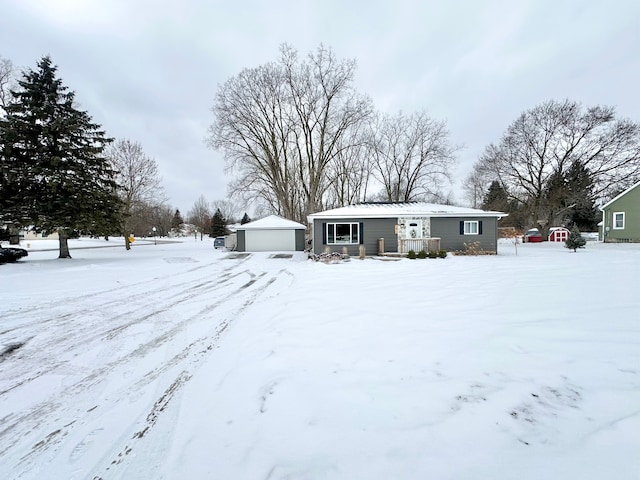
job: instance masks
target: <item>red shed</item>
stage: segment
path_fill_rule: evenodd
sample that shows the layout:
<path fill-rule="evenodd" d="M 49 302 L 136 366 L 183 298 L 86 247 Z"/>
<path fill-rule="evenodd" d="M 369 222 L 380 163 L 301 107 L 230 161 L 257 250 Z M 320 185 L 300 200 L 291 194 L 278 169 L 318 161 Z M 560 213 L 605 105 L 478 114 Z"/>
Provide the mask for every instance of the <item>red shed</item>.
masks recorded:
<path fill-rule="evenodd" d="M 566 242 L 570 235 L 570 231 L 563 227 L 552 227 L 549 231 L 548 241 L 553 242 Z"/>

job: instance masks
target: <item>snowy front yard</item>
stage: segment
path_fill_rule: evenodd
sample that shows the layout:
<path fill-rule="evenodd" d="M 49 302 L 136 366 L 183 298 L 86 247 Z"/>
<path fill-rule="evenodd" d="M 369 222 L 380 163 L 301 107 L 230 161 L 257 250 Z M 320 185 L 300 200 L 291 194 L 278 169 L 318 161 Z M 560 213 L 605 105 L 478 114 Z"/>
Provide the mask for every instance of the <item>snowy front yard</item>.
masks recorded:
<path fill-rule="evenodd" d="M 57 260 L 57 252 L 39 250 L 34 241 L 28 257 L 16 264 L 0 265 L 0 470 L 9 479 L 221 479 L 225 480 L 392 479 L 640 479 L 640 245 L 591 244 L 574 254 L 559 244 L 524 244 L 501 244 L 498 256 L 392 261 L 369 259 L 329 265 L 307 261 L 301 253 L 288 260 L 260 253 L 233 259 L 210 243 L 191 240 L 179 244 L 135 244 L 129 253 L 121 248 L 78 249 L 96 242 L 81 240 L 70 243 L 73 260 Z"/>

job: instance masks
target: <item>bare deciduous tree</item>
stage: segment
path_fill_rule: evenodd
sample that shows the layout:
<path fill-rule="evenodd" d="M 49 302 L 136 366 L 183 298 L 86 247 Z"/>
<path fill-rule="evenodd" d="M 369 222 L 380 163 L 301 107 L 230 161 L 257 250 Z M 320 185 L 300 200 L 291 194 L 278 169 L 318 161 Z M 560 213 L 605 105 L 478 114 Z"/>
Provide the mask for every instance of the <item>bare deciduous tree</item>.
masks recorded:
<path fill-rule="evenodd" d="M 4 58 L 0 56 L 0 119 L 4 116 L 5 109 L 11 98 L 10 90 L 17 87 L 17 83 L 15 75 L 15 70 L 11 60 Z"/>
<path fill-rule="evenodd" d="M 332 164 L 350 145 L 342 140 L 370 116 L 372 109 L 370 99 L 356 93 L 352 85 L 356 61 L 348 60 L 338 61 L 332 51 L 321 46 L 304 60 L 299 59 L 296 51 L 284 44 L 279 61 L 254 68 L 245 70 L 222 85 L 216 96 L 213 108 L 215 119 L 210 129 L 209 145 L 223 151 L 227 162 L 227 170 L 237 175 L 230 188 L 232 193 L 248 199 L 261 199 L 272 211 L 302 222 L 307 214 L 322 209 L 324 195 L 329 183 L 328 173 Z"/>
<path fill-rule="evenodd" d="M 160 206 L 166 200 L 156 161 L 145 154 L 140 144 L 126 139 L 121 139 L 109 146 L 107 155 L 114 169 L 118 172 L 116 177 L 119 188 L 119 195 L 124 205 L 123 233 L 125 237 L 125 247 L 130 250 L 129 234 L 140 229 L 141 224 L 151 224 L 150 228 L 154 227 L 152 219 L 145 217 L 146 213 L 154 210 L 148 208 Z"/>
<path fill-rule="evenodd" d="M 341 140 L 347 147 L 339 148 L 338 153 L 328 169 L 328 187 L 325 192 L 324 201 L 324 208 L 333 208 L 367 201 L 371 182 L 372 171 L 371 162 L 371 147 L 370 136 L 363 131 L 354 129 Z"/>
<path fill-rule="evenodd" d="M 552 178 L 563 175 L 574 162 L 579 162 L 592 176 L 595 196 L 604 196 L 624 179 L 640 177 L 640 124 L 625 119 L 617 120 L 614 107 L 600 106 L 583 109 L 579 103 L 566 100 L 562 102 L 549 101 L 523 113 L 510 126 L 499 144 L 488 146 L 474 168 L 479 174 L 485 172 L 491 180 L 498 180 L 513 199 L 528 207 L 531 221 L 538 222 L 543 229 L 549 218 L 554 218 L 558 206 L 549 203 L 545 190 Z"/>
<path fill-rule="evenodd" d="M 466 177 L 462 185 L 465 198 L 472 208 L 480 208 L 487 190 L 487 186 L 491 183 L 490 178 L 487 174 L 479 169 L 473 169 L 471 173 Z"/>
<path fill-rule="evenodd" d="M 433 120 L 423 112 L 406 116 L 401 113 L 395 116 L 383 115 L 375 129 L 373 156 L 373 169 L 377 178 L 383 185 L 382 199 L 386 201 L 404 202 L 442 197 L 441 189 L 450 178 L 450 170 L 455 160 L 454 155 L 458 148 L 450 145 L 448 132 L 445 122 Z"/>
<path fill-rule="evenodd" d="M 241 209 L 236 202 L 226 199 L 228 200 L 216 200 L 212 202 L 211 207 L 212 212 L 219 210 L 227 223 L 233 223 L 239 220 Z"/>
<path fill-rule="evenodd" d="M 189 210 L 187 217 L 188 217 L 188 222 L 194 225 L 200 234 L 201 241 L 203 238 L 203 234 L 209 230 L 211 221 L 211 212 L 209 204 L 204 195 L 200 195 L 194 203 L 193 207 Z"/>

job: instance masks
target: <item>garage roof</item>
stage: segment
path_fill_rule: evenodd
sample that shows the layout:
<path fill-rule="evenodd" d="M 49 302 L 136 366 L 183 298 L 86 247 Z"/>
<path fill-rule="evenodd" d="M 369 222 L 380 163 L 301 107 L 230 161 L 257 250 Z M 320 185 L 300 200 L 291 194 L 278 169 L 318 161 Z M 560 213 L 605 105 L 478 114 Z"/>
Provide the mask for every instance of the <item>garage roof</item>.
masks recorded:
<path fill-rule="evenodd" d="M 237 230 L 277 230 L 306 229 L 306 226 L 296 222 L 275 215 L 271 215 L 264 218 L 247 223 L 238 227 Z"/>

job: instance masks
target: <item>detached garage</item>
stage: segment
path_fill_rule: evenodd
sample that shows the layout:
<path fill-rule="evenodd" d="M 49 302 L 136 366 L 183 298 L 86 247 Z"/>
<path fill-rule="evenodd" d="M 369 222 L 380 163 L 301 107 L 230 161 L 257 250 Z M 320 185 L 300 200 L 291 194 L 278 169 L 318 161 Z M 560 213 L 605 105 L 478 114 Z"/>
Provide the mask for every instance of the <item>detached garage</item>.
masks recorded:
<path fill-rule="evenodd" d="M 237 228 L 237 250 L 243 252 L 284 251 L 303 251 L 305 247 L 305 233 L 306 227 L 301 224 L 275 215 L 271 215 L 262 219 L 247 223 Z"/>

